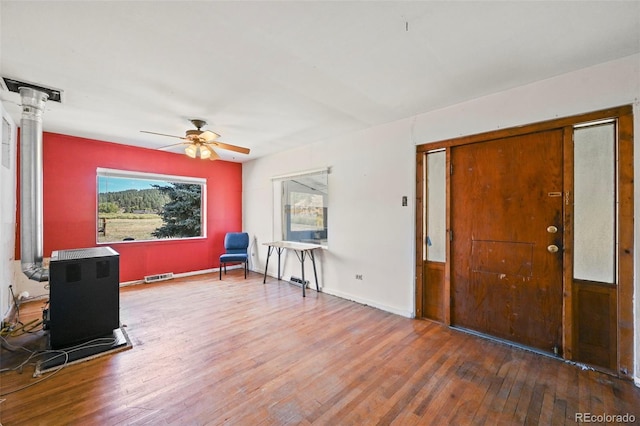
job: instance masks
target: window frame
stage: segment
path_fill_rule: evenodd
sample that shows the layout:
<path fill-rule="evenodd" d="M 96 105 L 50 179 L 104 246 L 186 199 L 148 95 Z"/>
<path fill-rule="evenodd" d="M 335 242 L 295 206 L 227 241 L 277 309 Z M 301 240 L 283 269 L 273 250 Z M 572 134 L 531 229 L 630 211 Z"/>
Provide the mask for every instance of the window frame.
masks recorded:
<path fill-rule="evenodd" d="M 154 243 L 171 241 L 172 242 L 178 241 L 206 239 L 207 235 L 207 179 L 199 177 L 166 174 L 128 170 L 106 168 L 98 167 L 96 170 L 96 179 L 95 216 L 96 244 L 100 245 L 130 243 Z M 190 184 L 196 184 L 201 186 L 200 213 L 200 235 L 191 237 L 180 237 L 172 238 L 168 237 L 148 239 L 132 240 L 99 241 L 100 215 L 99 211 L 100 187 L 99 188 L 100 178 L 108 178 L 110 177 L 114 178 L 133 179 L 137 179 L 147 181 L 155 181 L 159 184 L 175 183 Z"/>
<path fill-rule="evenodd" d="M 329 167 L 316 169 L 276 176 L 272 177 L 273 199 L 273 235 L 278 240 L 291 241 L 318 244 L 324 248 L 328 248 L 329 232 L 328 218 L 329 202 Z M 296 231 L 291 229 L 291 210 L 289 202 L 290 194 L 298 192 L 313 194 L 313 191 L 305 192 L 295 191 L 286 189 L 286 182 L 292 182 L 307 177 L 324 175 L 325 181 L 325 191 L 317 191 L 323 196 L 322 215 L 323 226 L 322 230 L 315 229 L 307 231 L 316 235 L 320 231 L 320 238 L 291 238 L 294 233 L 303 231 Z"/>

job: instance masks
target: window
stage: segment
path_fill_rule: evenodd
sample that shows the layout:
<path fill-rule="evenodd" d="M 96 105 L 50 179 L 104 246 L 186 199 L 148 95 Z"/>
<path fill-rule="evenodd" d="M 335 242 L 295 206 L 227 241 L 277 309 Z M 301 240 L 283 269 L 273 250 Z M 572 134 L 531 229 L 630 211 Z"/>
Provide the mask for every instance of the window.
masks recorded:
<path fill-rule="evenodd" d="M 273 233 L 283 240 L 312 243 L 326 245 L 328 240 L 328 169 L 322 169 L 294 175 L 283 176 L 274 178 L 274 194 L 277 198 L 274 203 L 278 209 L 276 217 L 280 217 L 280 223 L 275 224 L 277 230 Z"/>
<path fill-rule="evenodd" d="M 588 281 L 610 283 L 616 282 L 616 163 L 616 126 L 614 121 L 604 123 L 577 127 L 574 131 L 574 278 Z"/>
<path fill-rule="evenodd" d="M 98 168 L 97 173 L 97 243 L 109 243 L 121 241 L 142 241 L 183 238 L 198 238 L 206 236 L 205 221 L 205 209 L 206 179 L 200 178 L 154 174 Z"/>
<path fill-rule="evenodd" d="M 0 155 L 1 160 L 4 167 L 11 170 L 11 166 L 10 162 L 12 157 L 11 154 L 11 144 L 13 136 L 12 133 L 12 127 L 10 123 L 4 115 L 2 117 L 2 130 L 1 134 L 2 136 L 1 147 L 2 151 Z"/>
<path fill-rule="evenodd" d="M 446 221 L 446 152 L 442 150 L 428 152 L 425 163 L 427 184 L 425 189 L 426 193 L 426 202 L 425 206 L 426 210 L 423 215 L 427 232 L 427 237 L 424 242 L 425 245 L 423 251 L 425 257 L 423 260 L 446 263 L 446 242 L 447 238 Z"/>

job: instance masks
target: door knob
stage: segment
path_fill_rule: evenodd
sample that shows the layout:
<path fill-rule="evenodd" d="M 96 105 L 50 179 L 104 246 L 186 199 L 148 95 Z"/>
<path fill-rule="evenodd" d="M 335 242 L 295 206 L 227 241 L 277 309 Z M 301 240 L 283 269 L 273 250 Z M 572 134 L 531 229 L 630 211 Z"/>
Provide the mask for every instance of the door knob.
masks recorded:
<path fill-rule="evenodd" d="M 551 253 L 555 253 L 559 251 L 559 250 L 558 246 L 554 245 L 549 245 L 547 248 L 547 250 Z"/>
<path fill-rule="evenodd" d="M 552 225 L 547 227 L 547 232 L 550 233 L 557 233 L 558 229 L 556 226 L 555 226 Z"/>

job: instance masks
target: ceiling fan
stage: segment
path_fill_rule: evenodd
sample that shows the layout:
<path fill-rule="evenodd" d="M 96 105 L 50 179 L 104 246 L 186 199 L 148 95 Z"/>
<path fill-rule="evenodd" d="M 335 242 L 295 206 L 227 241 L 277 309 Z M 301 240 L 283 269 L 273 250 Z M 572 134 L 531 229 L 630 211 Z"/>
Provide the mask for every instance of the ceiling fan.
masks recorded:
<path fill-rule="evenodd" d="M 214 149 L 222 149 L 244 154 L 249 154 L 250 150 L 246 148 L 225 143 L 217 140 L 221 135 L 209 130 L 200 130 L 207 124 L 205 120 L 196 119 L 190 119 L 191 123 L 196 127 L 196 130 L 187 130 L 184 137 L 165 134 L 147 131 L 140 131 L 143 133 L 165 136 L 182 139 L 182 142 L 168 145 L 158 149 L 165 149 L 179 145 L 187 145 L 185 149 L 185 154 L 192 158 L 200 157 L 202 159 L 216 160 L 221 158 Z"/>

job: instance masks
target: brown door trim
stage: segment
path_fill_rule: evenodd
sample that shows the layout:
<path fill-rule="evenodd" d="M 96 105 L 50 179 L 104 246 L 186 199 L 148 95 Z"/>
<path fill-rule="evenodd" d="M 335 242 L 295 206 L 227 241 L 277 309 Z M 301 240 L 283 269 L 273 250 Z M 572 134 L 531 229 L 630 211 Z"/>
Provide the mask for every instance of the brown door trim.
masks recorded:
<path fill-rule="evenodd" d="M 633 374 L 633 342 L 634 338 L 633 311 L 634 283 L 633 279 L 634 261 L 634 211 L 633 182 L 634 178 L 633 155 L 633 118 L 632 111 L 618 116 L 618 197 L 619 201 L 618 214 L 618 251 L 618 305 L 618 375 L 632 380 Z"/>
<path fill-rule="evenodd" d="M 573 226 L 574 204 L 571 199 L 573 194 L 571 192 L 574 186 L 574 159 L 573 136 L 573 126 L 565 126 L 563 137 L 563 161 L 564 165 L 563 174 L 563 192 L 565 195 L 563 225 L 564 240 L 563 245 L 563 310 L 562 314 L 563 328 L 562 332 L 563 338 L 563 357 L 568 360 L 574 360 L 573 347 L 575 346 L 573 332 L 574 331 L 573 320 Z"/>
<path fill-rule="evenodd" d="M 415 314 L 416 318 L 423 318 L 424 314 L 423 299 L 424 301 L 423 289 L 424 277 L 423 279 L 424 247 L 424 242 L 428 231 L 424 228 L 423 221 L 426 202 L 425 198 L 426 184 L 425 180 L 426 166 L 426 153 L 422 152 L 416 152 L 416 189 L 415 212 L 415 248 L 416 252 L 415 263 Z"/>
<path fill-rule="evenodd" d="M 572 126 L 579 123 L 616 118 L 628 115 L 632 115 L 632 105 L 628 105 L 562 118 L 515 127 L 503 129 L 466 136 L 458 138 L 428 143 L 416 146 L 417 152 L 425 152 L 437 149 L 487 141 L 494 139 L 498 139 L 532 133 Z"/>

